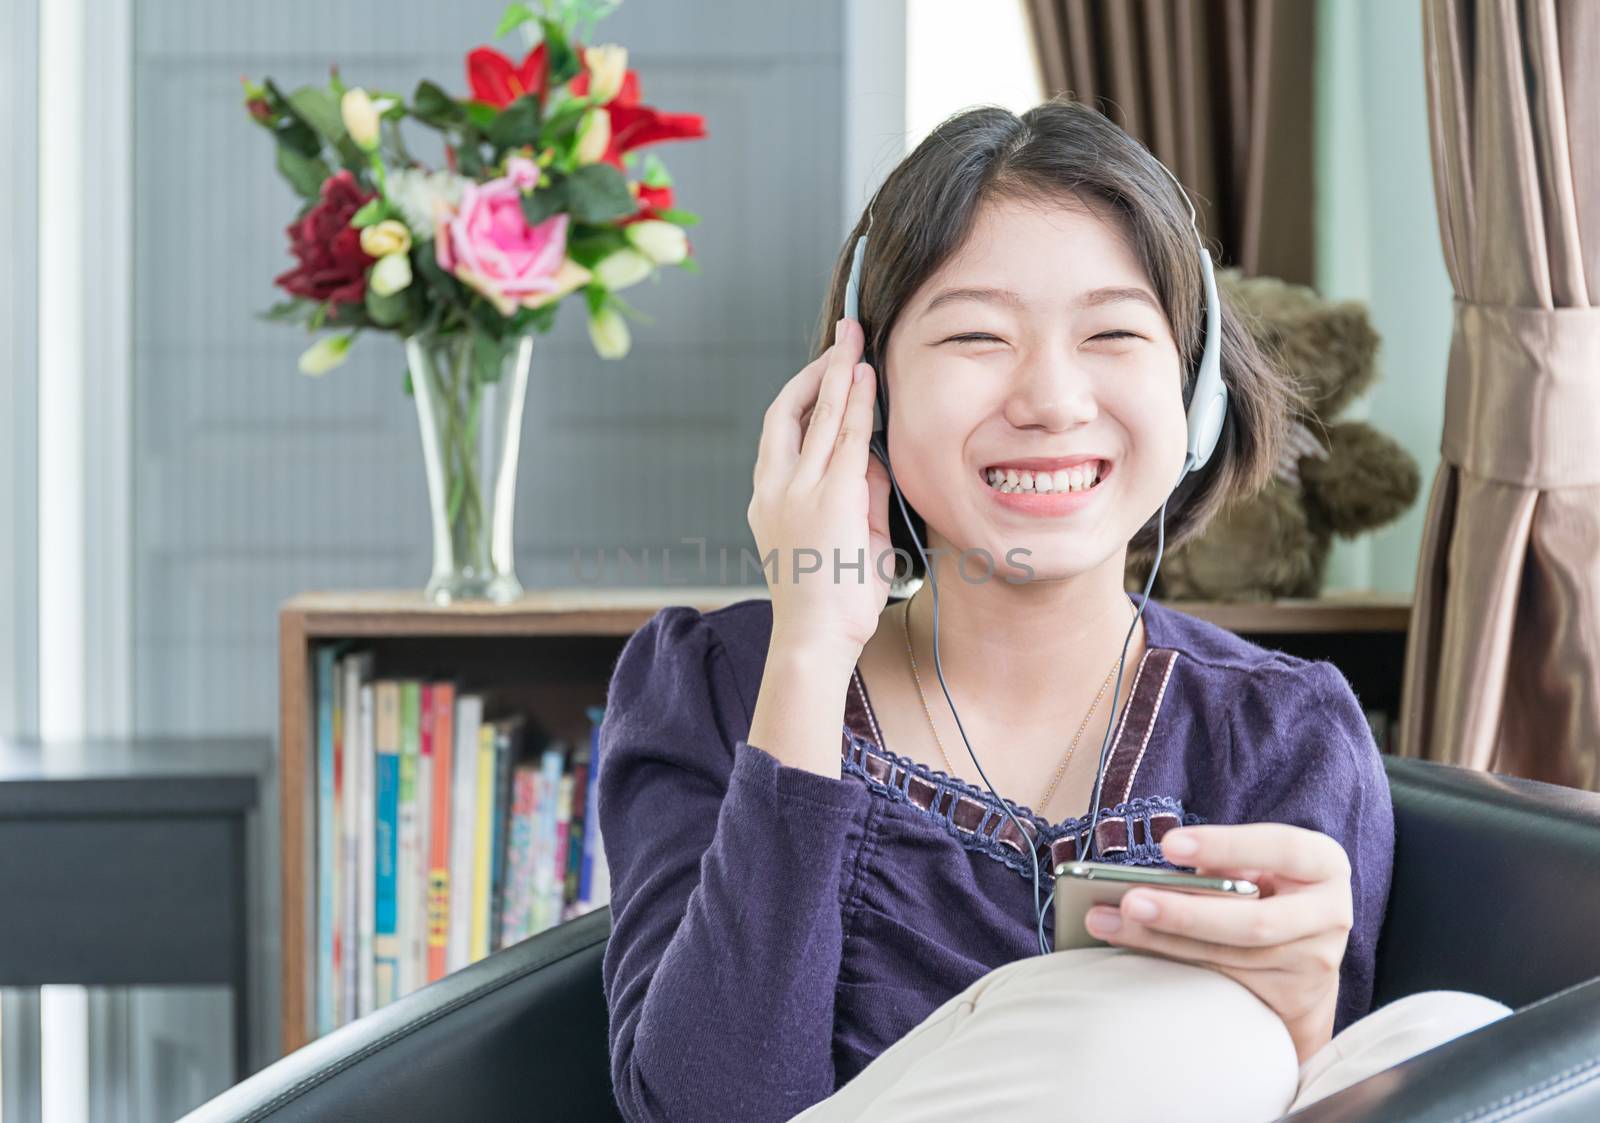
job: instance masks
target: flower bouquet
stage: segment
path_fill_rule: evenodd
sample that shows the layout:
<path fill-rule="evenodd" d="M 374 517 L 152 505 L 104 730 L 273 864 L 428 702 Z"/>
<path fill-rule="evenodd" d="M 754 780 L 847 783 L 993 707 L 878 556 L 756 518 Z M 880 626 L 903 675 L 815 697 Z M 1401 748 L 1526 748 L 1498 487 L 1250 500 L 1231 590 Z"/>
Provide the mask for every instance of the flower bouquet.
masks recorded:
<path fill-rule="evenodd" d="M 291 297 L 262 315 L 325 333 L 300 356 L 300 371 L 317 376 L 340 364 L 362 331 L 394 332 L 404 343 L 407 391 L 416 400 L 432 509 L 434 565 L 426 593 L 440 604 L 464 597 L 514 598 L 522 591 L 512 569 L 512 513 L 521 418 L 535 333 L 549 332 L 562 298 L 581 293 L 591 344 L 602 358 L 621 359 L 632 346 L 627 318 L 644 318 L 616 294 L 669 265 L 698 272 L 685 230 L 699 219 L 674 205 L 672 179 L 654 153 L 639 161 L 636 149 L 664 141 L 704 138 L 704 120 L 697 114 L 665 113 L 640 102 L 638 77 L 618 44 L 584 46 L 589 27 L 620 0 L 546 0 L 508 6 L 494 38 L 519 30 L 532 45 L 520 62 L 486 45 L 466 55 L 467 96 L 456 96 L 426 79 L 410 95 L 346 85 L 335 67 L 327 84 L 284 92 L 270 79 L 243 79 L 247 112 L 276 139 L 276 168 L 304 201 L 287 234 L 297 265 L 274 279 Z M 409 154 L 401 128 L 409 121 L 442 135 L 445 166 L 432 169 Z"/>

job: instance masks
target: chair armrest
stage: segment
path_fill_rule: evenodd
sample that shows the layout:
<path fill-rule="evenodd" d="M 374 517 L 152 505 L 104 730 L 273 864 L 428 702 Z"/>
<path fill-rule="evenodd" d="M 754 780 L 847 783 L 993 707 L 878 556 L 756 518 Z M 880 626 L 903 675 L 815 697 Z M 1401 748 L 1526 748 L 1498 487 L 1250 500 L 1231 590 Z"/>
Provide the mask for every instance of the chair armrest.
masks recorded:
<path fill-rule="evenodd" d="M 1285 1117 L 1296 1123 L 1489 1123 L 1514 1117 L 1520 1123 L 1586 1123 L 1600 1118 L 1600 983 L 1600 978 L 1572 987 L 1370 1077 Z"/>
<path fill-rule="evenodd" d="M 1600 819 L 1600 794 L 1438 763 L 1385 756 L 1396 820 L 1396 851 L 1386 919 L 1377 945 L 1374 1008 L 1414 992 L 1438 989 L 1466 990 L 1493 998 L 1515 1009 L 1600 975 Z"/>
<path fill-rule="evenodd" d="M 611 1094 L 606 1007 L 596 988 L 610 921 L 610 908 L 605 907 L 531 937 L 414 992 L 293 1052 L 191 1112 L 179 1123 L 294 1123 L 335 1120 L 345 1123 L 482 1119 L 621 1120 Z"/>

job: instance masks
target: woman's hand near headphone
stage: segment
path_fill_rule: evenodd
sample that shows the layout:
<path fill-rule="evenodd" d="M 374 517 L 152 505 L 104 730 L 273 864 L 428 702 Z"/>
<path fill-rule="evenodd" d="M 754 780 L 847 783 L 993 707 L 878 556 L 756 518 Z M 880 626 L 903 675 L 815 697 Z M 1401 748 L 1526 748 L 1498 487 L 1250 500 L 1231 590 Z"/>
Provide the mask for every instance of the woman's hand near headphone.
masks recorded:
<path fill-rule="evenodd" d="M 888 527 L 888 470 L 869 453 L 876 385 L 873 369 L 860 360 L 864 338 L 859 323 L 846 317 L 836 325 L 835 343 L 788 381 L 766 412 L 753 475 L 753 493 L 747 515 L 763 566 L 771 594 L 773 625 L 766 668 L 748 740 L 787 763 L 837 777 L 844 691 L 859 654 L 878 627 L 894 566 Z"/>

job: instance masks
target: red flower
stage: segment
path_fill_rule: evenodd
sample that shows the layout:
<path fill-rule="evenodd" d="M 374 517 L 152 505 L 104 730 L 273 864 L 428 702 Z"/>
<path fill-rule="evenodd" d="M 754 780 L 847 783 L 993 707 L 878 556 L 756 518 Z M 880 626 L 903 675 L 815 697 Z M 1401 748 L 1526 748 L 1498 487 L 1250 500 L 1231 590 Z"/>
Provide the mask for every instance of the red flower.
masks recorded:
<path fill-rule="evenodd" d="M 703 115 L 687 113 L 664 113 L 652 107 L 638 104 L 638 76 L 635 70 L 627 69 L 617 95 L 604 105 L 610 115 L 611 139 L 602 160 L 622 171 L 624 167 L 620 156 L 634 149 L 667 140 L 688 139 L 703 139 L 706 135 Z M 568 88 L 573 95 L 582 95 L 588 91 L 589 77 L 586 67 L 570 81 Z M 578 53 L 581 61 L 583 53 L 581 47 Z"/>
<path fill-rule="evenodd" d="M 467 73 L 473 99 L 503 109 L 519 97 L 535 92 L 540 105 L 544 103 L 547 92 L 548 73 L 546 44 L 542 42 L 525 56 L 519 67 L 510 58 L 487 46 L 476 47 L 467 57 Z"/>
<path fill-rule="evenodd" d="M 322 182 L 320 201 L 287 229 L 293 254 L 299 259 L 299 265 L 275 278 L 275 283 L 294 295 L 331 303 L 330 313 L 336 313 L 340 303 L 362 303 L 366 287 L 366 270 L 375 260 L 360 247 L 360 232 L 349 225 L 350 218 L 374 194 L 363 192 L 348 169 L 342 169 Z"/>
<path fill-rule="evenodd" d="M 639 203 L 639 208 L 636 213 L 619 222 L 618 226 L 624 226 L 635 222 L 660 218 L 660 211 L 673 208 L 674 198 L 671 186 L 653 187 L 642 182 L 630 182 L 629 187 Z"/>

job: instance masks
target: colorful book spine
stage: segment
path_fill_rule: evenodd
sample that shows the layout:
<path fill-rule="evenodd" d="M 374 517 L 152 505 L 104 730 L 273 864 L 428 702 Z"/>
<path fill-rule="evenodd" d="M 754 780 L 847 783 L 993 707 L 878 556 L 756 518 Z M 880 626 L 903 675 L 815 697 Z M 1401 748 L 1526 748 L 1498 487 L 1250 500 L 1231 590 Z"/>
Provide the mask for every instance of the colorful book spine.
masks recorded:
<path fill-rule="evenodd" d="M 432 740 L 432 769 L 431 814 L 427 893 L 426 980 L 431 983 L 447 974 L 447 958 L 452 902 L 451 867 L 452 819 L 455 686 L 448 682 L 438 682 L 431 686 Z"/>
<path fill-rule="evenodd" d="M 537 825 L 542 779 L 536 767 L 530 763 L 517 765 L 512 772 L 512 805 L 509 822 L 501 915 L 500 947 L 506 947 L 519 941 L 528 931 L 534 904 L 533 891 Z"/>
<path fill-rule="evenodd" d="M 400 752 L 400 684 L 394 681 L 380 681 L 375 688 L 376 716 L 375 772 L 376 776 L 375 841 L 374 976 L 374 1006 L 380 1009 L 398 997 L 399 944 L 398 939 L 398 903 Z"/>
<path fill-rule="evenodd" d="M 588 781 L 590 749 L 587 744 L 580 744 L 575 751 L 572 767 L 572 812 L 567 834 L 567 860 L 563 877 L 564 885 L 561 918 L 563 922 L 575 918 L 578 912 L 584 852 L 584 838 L 585 822 L 588 816 Z"/>
<path fill-rule="evenodd" d="M 431 843 L 434 731 L 431 684 L 419 682 L 418 753 L 416 792 L 416 807 L 414 915 L 410 926 L 406 953 L 409 960 L 408 969 L 412 990 L 427 983 L 428 886 Z"/>
<path fill-rule="evenodd" d="M 497 733 L 494 723 L 486 722 L 480 726 L 477 750 L 477 775 L 474 823 L 473 892 L 471 910 L 470 961 L 475 962 L 490 954 L 490 932 L 492 877 L 494 832 L 493 828 L 494 794 Z"/>
<path fill-rule="evenodd" d="M 545 918 L 545 927 L 552 927 L 562 922 L 566 885 L 567 851 L 570 839 L 570 825 L 572 817 L 574 778 L 570 771 L 559 777 L 556 804 L 554 857 L 550 867 L 549 885 Z"/>
<path fill-rule="evenodd" d="M 450 893 L 449 931 L 446 961 L 447 972 L 461 970 L 472 961 L 472 920 L 475 897 L 474 878 L 478 764 L 477 747 L 482 715 L 482 697 L 464 694 L 457 697 L 454 718 L 454 750 L 451 810 Z"/>
<path fill-rule="evenodd" d="M 601 901 L 596 895 L 597 884 L 596 857 L 603 863 L 598 812 L 599 771 L 601 762 L 600 753 L 599 731 L 603 716 L 603 707 L 592 706 L 585 709 L 590 722 L 589 780 L 587 787 L 585 814 L 584 849 L 579 888 L 580 907 L 586 912 Z"/>
<path fill-rule="evenodd" d="M 420 684 L 414 680 L 401 683 L 400 728 L 401 732 L 398 810 L 397 916 L 398 996 L 405 996 L 417 987 L 414 952 L 421 899 L 420 864 L 418 858 L 418 841 L 417 775 L 420 752 Z"/>
<path fill-rule="evenodd" d="M 358 901 L 357 914 L 357 1017 L 364 1016 L 375 1010 L 374 954 L 376 855 L 376 812 L 378 800 L 376 788 L 376 687 L 371 681 L 363 681 L 359 691 L 361 731 L 359 756 L 361 760 L 358 800 L 359 815 L 356 840 Z"/>
<path fill-rule="evenodd" d="M 514 715 L 496 723 L 493 830 L 494 834 L 491 849 L 491 880 L 489 929 L 492 942 L 491 951 L 501 948 L 502 916 L 504 901 L 505 865 L 512 798 L 512 768 L 515 761 L 517 722 Z"/>
<path fill-rule="evenodd" d="M 540 757 L 541 779 L 536 820 L 537 828 L 533 892 L 534 902 L 529 924 L 524 931 L 525 935 L 542 931 L 553 923 L 548 911 L 548 906 L 556 880 L 554 867 L 557 833 L 557 804 L 566 755 L 559 741 L 543 750 Z"/>
<path fill-rule="evenodd" d="M 339 852 L 338 867 L 340 925 L 337 934 L 336 956 L 340 962 L 339 978 L 341 990 L 337 1020 L 341 1025 L 359 1016 L 359 970 L 363 957 L 360 942 L 361 871 L 360 867 L 361 793 L 366 789 L 365 770 L 370 764 L 370 748 L 363 740 L 362 688 L 365 678 L 369 676 L 373 657 L 366 652 L 347 654 L 340 662 L 340 693 L 337 706 L 341 716 L 336 782 L 339 792 Z"/>

